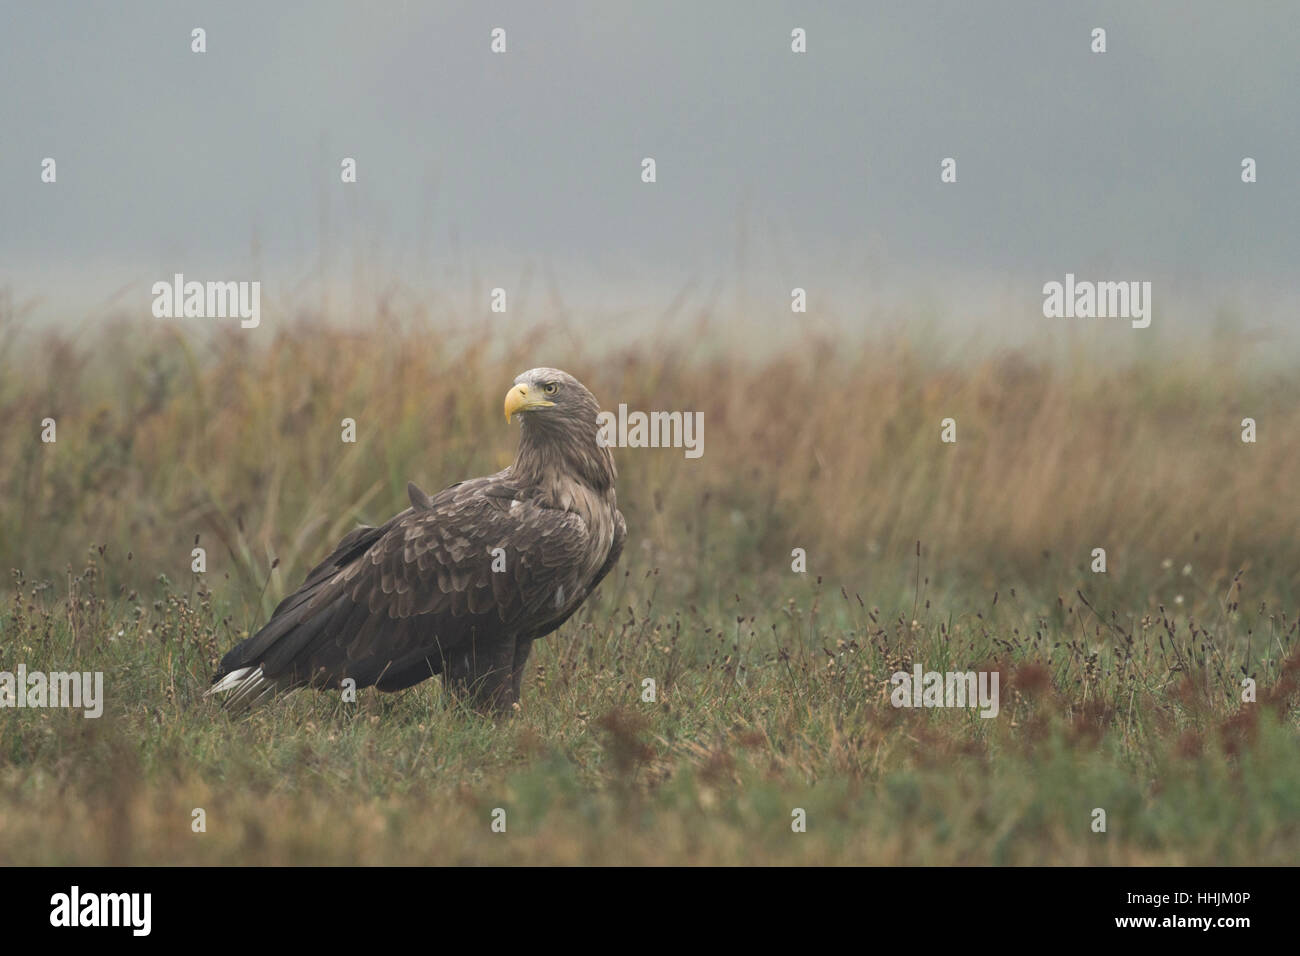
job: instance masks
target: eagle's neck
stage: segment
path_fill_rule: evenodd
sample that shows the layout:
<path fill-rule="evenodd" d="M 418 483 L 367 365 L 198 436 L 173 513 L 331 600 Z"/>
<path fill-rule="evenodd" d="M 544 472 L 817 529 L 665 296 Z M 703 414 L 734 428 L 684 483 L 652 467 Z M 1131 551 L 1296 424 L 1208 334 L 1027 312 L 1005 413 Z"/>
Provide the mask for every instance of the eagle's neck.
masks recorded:
<path fill-rule="evenodd" d="M 512 476 L 520 485 L 534 489 L 555 507 L 569 508 L 567 502 L 573 499 L 573 484 L 576 480 L 601 496 L 611 495 L 617 475 L 612 453 L 597 442 L 598 429 L 593 421 L 588 427 L 569 421 L 551 421 L 543 425 L 524 419 L 518 453 L 512 468 Z"/>

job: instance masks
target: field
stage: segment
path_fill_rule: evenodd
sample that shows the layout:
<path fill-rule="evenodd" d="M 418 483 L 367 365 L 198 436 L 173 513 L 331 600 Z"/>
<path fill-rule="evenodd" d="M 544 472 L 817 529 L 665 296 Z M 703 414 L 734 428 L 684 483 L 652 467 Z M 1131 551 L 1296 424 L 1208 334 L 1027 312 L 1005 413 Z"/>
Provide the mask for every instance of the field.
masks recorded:
<path fill-rule="evenodd" d="M 1300 858 L 1299 567 L 1300 381 L 1289 367 L 1266 373 L 1221 339 L 1117 360 L 1081 346 L 1050 357 L 1017 351 L 944 357 L 903 333 L 845 344 L 826 334 L 783 354 L 734 354 L 706 319 L 688 335 L 597 348 L 566 329 L 543 328 L 504 344 L 485 327 L 444 335 L 429 318 L 376 311 L 364 332 L 306 322 L 248 332 L 120 321 L 73 332 L 22 330 L 9 308 L 0 330 L 0 670 L 103 671 L 106 707 L 100 720 L 57 708 L 0 710 L 0 863 L 1121 864 L 1281 864 Z M 680 449 L 618 449 L 619 497 L 630 531 L 622 564 L 575 618 L 536 648 L 519 713 L 495 723 L 445 700 L 435 680 L 396 695 L 298 694 L 237 720 L 202 698 L 215 665 L 355 522 L 377 523 L 404 507 L 407 479 L 429 490 L 506 465 L 518 436 L 501 419 L 501 398 L 518 371 L 545 363 L 572 371 L 609 407 L 702 411 L 705 454 L 688 460 Z M 892 707 L 890 674 L 914 668 L 997 672 L 1000 712 Z M 357 443 L 340 441 L 341 419 L 356 419 Z M 1245 417 L 1258 422 L 1258 442 L 1240 440 Z M 939 441 L 944 418 L 956 420 L 956 443 Z M 805 549 L 807 573 L 792 571 L 792 550 Z M 192 572 L 193 548 L 205 549 L 206 572 Z M 56 441 L 40 441 L 45 418 L 55 419 Z M 1243 702 L 1243 679 L 1256 681 L 1255 702 Z"/>

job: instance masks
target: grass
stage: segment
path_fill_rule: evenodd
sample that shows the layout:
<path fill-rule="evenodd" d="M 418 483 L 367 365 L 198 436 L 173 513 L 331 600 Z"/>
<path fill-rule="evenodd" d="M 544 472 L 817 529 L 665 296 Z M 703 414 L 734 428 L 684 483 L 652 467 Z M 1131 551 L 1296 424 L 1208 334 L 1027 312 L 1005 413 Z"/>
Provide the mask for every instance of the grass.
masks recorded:
<path fill-rule="evenodd" d="M 1208 347 L 1120 362 L 1080 350 L 1052 360 L 1015 352 L 937 361 L 924 342 L 898 335 L 848 348 L 814 337 L 796 354 L 721 358 L 683 338 L 590 352 L 566 329 L 543 330 L 494 351 L 483 334 L 443 335 L 435 323 L 379 311 L 368 334 L 303 324 L 265 335 L 179 332 L 179 325 L 111 324 L 91 333 L 31 335 L 0 318 L 0 567 L 14 568 L 0 612 L 0 670 L 102 670 L 108 703 L 100 721 L 63 710 L 0 710 L 0 863 L 647 863 L 1230 864 L 1294 862 L 1300 849 L 1300 658 L 1296 638 L 1300 503 L 1291 492 L 1300 450 L 1300 384 L 1286 369 L 1263 375 L 1248 358 Z M 297 695 L 236 721 L 201 699 L 217 657 L 256 625 L 344 531 L 400 510 L 408 478 L 431 490 L 508 463 L 516 435 L 500 421 L 500 399 L 517 372 L 542 363 L 572 370 L 610 407 L 703 411 L 705 456 L 693 461 L 674 449 L 619 450 L 619 499 L 630 529 L 623 565 L 560 633 L 537 645 L 520 714 L 497 724 L 457 708 L 432 681 L 397 695 Z M 889 676 L 918 662 L 927 670 L 997 670 L 1001 713 L 891 707 Z M 1258 421 L 1259 443 L 1241 443 L 1241 418 Z M 940 420 L 957 420 L 957 444 L 939 442 Z M 358 443 L 340 442 L 342 418 L 357 420 Z M 792 548 L 807 550 L 808 574 L 791 572 Z M 190 571 L 195 543 L 207 551 L 207 573 Z M 1258 681 L 1257 702 L 1241 702 L 1243 676 Z M 57 442 L 38 440 L 44 417 L 57 420 Z M 1107 573 L 1090 571 L 1096 547 L 1106 548 Z M 791 832 L 793 809 L 807 812 L 807 833 Z M 1094 808 L 1106 810 L 1107 832 L 1092 832 Z M 494 809 L 506 810 L 506 833 L 491 830 Z M 206 811 L 206 833 L 191 830 L 194 809 Z M 656 701 L 642 701 L 644 679 L 655 679 Z"/>

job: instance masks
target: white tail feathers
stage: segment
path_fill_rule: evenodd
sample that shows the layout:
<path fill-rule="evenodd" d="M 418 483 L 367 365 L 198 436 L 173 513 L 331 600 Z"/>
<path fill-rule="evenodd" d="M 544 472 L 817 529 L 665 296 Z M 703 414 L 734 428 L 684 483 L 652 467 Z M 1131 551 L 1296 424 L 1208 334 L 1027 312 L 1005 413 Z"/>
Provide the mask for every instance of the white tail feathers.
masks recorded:
<path fill-rule="evenodd" d="M 262 667 L 248 667 L 236 669 L 225 676 L 204 693 L 205 697 L 220 693 L 230 694 L 221 702 L 225 708 L 235 710 L 253 707 L 275 692 L 277 684 L 264 676 Z"/>

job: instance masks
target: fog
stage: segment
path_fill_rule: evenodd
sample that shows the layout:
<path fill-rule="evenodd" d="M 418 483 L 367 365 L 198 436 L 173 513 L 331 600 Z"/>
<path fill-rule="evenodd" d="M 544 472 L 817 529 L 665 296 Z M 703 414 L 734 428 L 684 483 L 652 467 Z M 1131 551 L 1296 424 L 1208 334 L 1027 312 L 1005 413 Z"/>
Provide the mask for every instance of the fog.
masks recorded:
<path fill-rule="evenodd" d="M 1205 327 L 1229 312 L 1253 328 L 1287 330 L 1294 324 L 1300 185 L 1288 163 L 1300 154 L 1295 108 L 1300 7 L 1288 4 L 780 3 L 760 2 L 621 4 L 583 3 L 5 4 L 0 50 L 0 285 L 30 317 L 84 322 L 108 311 L 148 317 L 151 283 L 173 277 L 260 281 L 267 287 L 266 329 L 305 309 L 343 319 L 394 293 L 459 314 L 485 309 L 491 287 L 509 289 L 522 316 L 556 309 L 581 324 L 698 307 L 768 324 L 788 320 L 791 288 L 808 289 L 808 322 L 866 328 L 917 313 L 1016 341 L 1042 328 L 1042 284 L 1065 277 L 1153 282 L 1157 327 Z M 956 183 L 940 183 L 940 161 L 956 159 Z M 357 182 L 339 181 L 343 158 L 356 159 Z M 1243 157 L 1257 161 L 1258 182 L 1241 182 Z M 492 28 L 504 28 L 507 53 L 490 51 Z M 807 53 L 791 52 L 792 29 L 806 30 Z M 1093 28 L 1106 29 L 1107 52 L 1091 52 Z M 44 158 L 57 160 L 57 182 L 40 181 Z M 642 183 L 642 158 L 655 158 L 656 182 Z M 206 30 L 206 53 L 191 52 L 193 28 Z"/>

